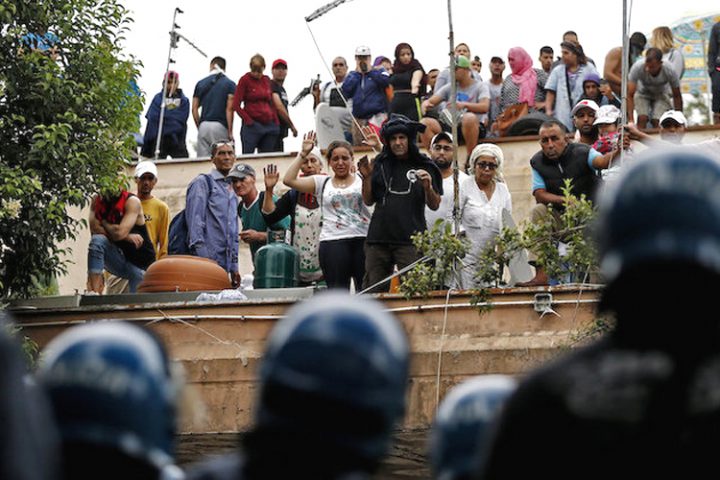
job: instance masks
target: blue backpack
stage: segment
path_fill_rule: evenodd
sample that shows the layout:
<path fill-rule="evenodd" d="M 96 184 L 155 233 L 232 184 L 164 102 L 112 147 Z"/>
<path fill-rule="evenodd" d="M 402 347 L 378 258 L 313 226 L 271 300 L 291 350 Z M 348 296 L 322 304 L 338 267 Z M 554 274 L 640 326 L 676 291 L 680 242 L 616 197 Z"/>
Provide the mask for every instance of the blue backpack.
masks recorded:
<path fill-rule="evenodd" d="M 168 255 L 192 255 L 189 245 L 189 232 L 185 214 L 185 208 L 173 217 L 169 226 L 168 241 Z M 206 174 L 202 174 L 206 179 L 209 195 L 212 191 L 212 177 Z"/>

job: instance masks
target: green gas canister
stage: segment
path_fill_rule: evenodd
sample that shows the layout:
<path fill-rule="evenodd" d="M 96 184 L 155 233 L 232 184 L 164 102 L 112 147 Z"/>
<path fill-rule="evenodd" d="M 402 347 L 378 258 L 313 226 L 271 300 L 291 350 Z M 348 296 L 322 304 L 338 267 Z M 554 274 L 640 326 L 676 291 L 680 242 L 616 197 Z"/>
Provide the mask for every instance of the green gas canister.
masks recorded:
<path fill-rule="evenodd" d="M 255 289 L 270 288 L 286 288 L 297 287 L 299 283 L 299 255 L 295 248 L 286 243 L 286 230 L 268 230 L 268 243 L 256 252 L 254 263 L 255 271 L 253 284 Z"/>

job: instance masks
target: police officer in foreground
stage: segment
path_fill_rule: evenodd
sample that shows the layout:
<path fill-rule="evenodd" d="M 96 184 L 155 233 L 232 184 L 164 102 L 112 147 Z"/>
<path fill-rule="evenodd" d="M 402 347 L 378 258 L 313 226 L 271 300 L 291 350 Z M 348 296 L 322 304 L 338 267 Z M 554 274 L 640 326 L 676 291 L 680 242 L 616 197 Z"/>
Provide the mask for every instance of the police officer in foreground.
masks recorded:
<path fill-rule="evenodd" d="M 601 312 L 614 314 L 617 326 L 601 340 L 531 374 L 508 401 L 486 461 L 483 479 L 507 478 L 714 478 L 718 476 L 717 451 L 720 440 L 720 318 L 717 313 L 717 294 L 720 283 L 720 164 L 705 156 L 676 150 L 654 154 L 634 163 L 601 200 L 597 232 L 602 268 L 607 284 L 601 300 Z"/>
<path fill-rule="evenodd" d="M 389 448 L 393 428 L 403 415 L 405 391 L 408 377 L 408 347 L 405 335 L 396 320 L 375 301 L 338 292 L 318 295 L 293 307 L 271 333 L 259 372 L 259 394 L 255 408 L 254 425 L 242 441 L 243 453 L 227 456 L 196 467 L 187 473 L 192 480 L 268 479 L 363 479 L 375 472 Z"/>
<path fill-rule="evenodd" d="M 505 401 L 516 388 L 516 380 L 504 375 L 485 375 L 472 378 L 456 386 L 450 391 L 441 404 L 436 415 L 430 435 L 430 461 L 434 478 L 440 480 L 468 480 L 474 478 L 483 460 L 483 454 L 495 421 Z"/>
<path fill-rule="evenodd" d="M 47 399 L 41 390 L 30 376 L 19 345 L 8 333 L 13 329 L 5 311 L 0 310 L 0 480 L 53 480 L 57 478 L 59 457 L 59 440 Z"/>
<path fill-rule="evenodd" d="M 50 342 L 44 352 L 39 374 L 41 384 L 49 395 L 60 431 L 62 446 L 62 480 L 166 480 L 183 478 L 183 474 L 173 462 L 176 427 L 176 404 L 179 388 L 171 373 L 171 368 L 166 351 L 158 339 L 142 328 L 128 323 L 107 321 L 81 325 L 67 330 Z"/>

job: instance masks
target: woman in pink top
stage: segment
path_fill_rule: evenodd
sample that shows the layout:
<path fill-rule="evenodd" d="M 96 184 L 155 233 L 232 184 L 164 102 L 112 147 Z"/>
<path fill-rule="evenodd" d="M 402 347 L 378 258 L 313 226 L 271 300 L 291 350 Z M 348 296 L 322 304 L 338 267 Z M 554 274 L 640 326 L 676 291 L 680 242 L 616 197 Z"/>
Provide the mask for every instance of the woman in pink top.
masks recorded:
<path fill-rule="evenodd" d="M 241 77 L 237 84 L 233 99 L 232 109 L 228 109 L 228 133 L 232 139 L 233 111 L 238 113 L 242 120 L 241 132 L 242 150 L 243 154 L 258 152 L 273 152 L 279 132 L 279 122 L 277 112 L 272 102 L 272 88 L 270 78 L 262 73 L 267 65 L 262 55 L 256 54 L 250 59 L 250 71 Z"/>

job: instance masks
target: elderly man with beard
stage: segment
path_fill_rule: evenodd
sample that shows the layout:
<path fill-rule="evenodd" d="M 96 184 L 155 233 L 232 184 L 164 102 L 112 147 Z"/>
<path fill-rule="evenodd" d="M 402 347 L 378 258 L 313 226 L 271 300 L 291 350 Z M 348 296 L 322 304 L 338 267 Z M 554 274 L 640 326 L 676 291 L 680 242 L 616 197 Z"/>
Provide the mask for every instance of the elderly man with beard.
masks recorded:
<path fill-rule="evenodd" d="M 415 142 L 418 133 L 424 130 L 425 126 L 402 115 L 393 115 L 380 132 L 385 144 L 382 151 L 371 164 L 365 157 L 359 160 L 358 169 L 363 181 L 363 199 L 366 205 L 375 205 L 368 232 L 365 249 L 366 255 L 364 289 L 371 287 L 373 291 L 387 291 L 389 283 L 378 283 L 392 275 L 394 266 L 401 269 L 417 260 L 419 255 L 412 242 L 411 236 L 426 229 L 425 206 L 437 211 L 443 193 L 441 173 L 435 164 L 420 152 Z"/>

